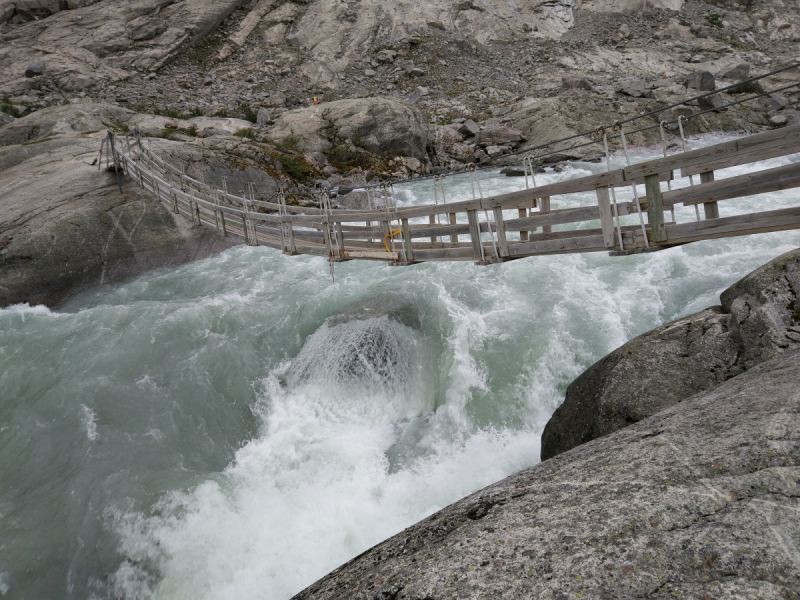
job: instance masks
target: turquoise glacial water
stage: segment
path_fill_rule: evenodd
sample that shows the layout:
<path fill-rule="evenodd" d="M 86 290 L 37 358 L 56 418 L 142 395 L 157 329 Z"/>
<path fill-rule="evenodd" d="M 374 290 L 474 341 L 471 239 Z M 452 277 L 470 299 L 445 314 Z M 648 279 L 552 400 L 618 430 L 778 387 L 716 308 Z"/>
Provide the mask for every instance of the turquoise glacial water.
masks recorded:
<path fill-rule="evenodd" d="M 120 285 L 98 288 L 55 310 L 24 305 L 0 312 L 0 598 L 286 599 L 357 554 L 459 498 L 539 461 L 541 431 L 571 382 L 585 368 L 632 337 L 665 322 L 717 303 L 719 292 L 765 261 L 800 245 L 800 232 L 791 232 L 704 242 L 653 254 L 614 258 L 602 254 L 543 257 L 478 268 L 469 263 L 427 264 L 402 269 L 358 261 L 337 265 L 333 282 L 324 259 L 284 256 L 271 249 L 240 247 L 191 265 L 155 272 Z M 797 205 L 798 192 L 784 192 L 723 203 L 722 215 Z M 430 202 L 433 186 L 423 181 L 400 189 L 403 204 Z M 484 194 L 520 188 L 522 180 L 493 175 L 482 178 Z M 595 172 L 599 165 L 575 164 L 564 172 L 540 175 L 540 183 Z M 448 179 L 448 201 L 470 197 L 467 178 Z M 554 199 L 553 208 L 595 202 L 590 194 Z M 679 209 L 678 221 L 693 220 L 694 210 Z M 774 167 L 797 158 L 768 161 Z M 718 177 L 745 172 L 734 168 Z"/>

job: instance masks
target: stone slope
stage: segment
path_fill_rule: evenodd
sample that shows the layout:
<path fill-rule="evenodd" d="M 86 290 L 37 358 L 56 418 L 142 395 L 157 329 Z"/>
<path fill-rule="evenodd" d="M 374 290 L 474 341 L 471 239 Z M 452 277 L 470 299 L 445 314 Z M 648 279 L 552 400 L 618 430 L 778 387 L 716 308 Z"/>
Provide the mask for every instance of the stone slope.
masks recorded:
<path fill-rule="evenodd" d="M 505 598 L 744 598 L 797 599 L 800 588 L 800 408 L 800 355 L 796 352 L 772 359 L 717 387 L 625 429 L 579 447 L 486 488 L 450 506 L 357 557 L 294 597 L 298 600 L 336 598 L 362 599 Z"/>
<path fill-rule="evenodd" d="M 664 325 L 631 340 L 590 367 L 568 387 L 565 400 L 547 424 L 542 436 L 542 459 L 546 460 L 570 449 L 649 417 L 700 392 L 709 390 L 753 367 L 780 354 L 800 349 L 800 250 L 794 250 L 774 259 L 731 286 L 721 294 L 722 304 Z"/>

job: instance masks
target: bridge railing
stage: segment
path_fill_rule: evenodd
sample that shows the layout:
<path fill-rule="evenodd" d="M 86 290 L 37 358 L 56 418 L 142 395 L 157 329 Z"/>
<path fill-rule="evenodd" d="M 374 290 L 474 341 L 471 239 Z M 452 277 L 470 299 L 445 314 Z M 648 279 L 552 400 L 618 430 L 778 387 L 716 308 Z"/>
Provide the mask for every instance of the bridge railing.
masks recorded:
<path fill-rule="evenodd" d="M 635 164 L 620 169 L 503 194 L 444 204 L 398 207 L 387 201 L 381 210 L 335 210 L 322 197 L 321 208 L 290 206 L 280 196 L 273 201 L 256 200 L 253 193 L 238 195 L 194 179 L 164 160 L 139 140 L 115 151 L 126 172 L 158 200 L 201 225 L 215 228 L 220 235 L 240 236 L 250 245 L 265 245 L 289 254 L 321 255 L 334 261 L 358 259 L 383 260 L 399 266 L 428 261 L 473 261 L 482 265 L 530 256 L 578 252 L 608 251 L 617 255 L 662 249 L 703 239 L 800 228 L 800 203 L 794 208 L 720 217 L 718 202 L 759 193 L 800 187 L 800 162 L 715 181 L 714 171 L 800 152 L 800 126 L 793 126 Z M 595 194 L 597 203 L 551 210 L 552 198 L 587 192 Z M 679 224 L 668 214 L 676 205 L 696 206 L 703 205 L 705 218 Z M 662 189 L 679 172 L 683 177 L 700 175 L 700 182 L 677 190 Z M 616 189 L 634 187 L 634 199 L 622 202 L 616 199 Z M 621 217 L 636 215 L 625 224 Z"/>

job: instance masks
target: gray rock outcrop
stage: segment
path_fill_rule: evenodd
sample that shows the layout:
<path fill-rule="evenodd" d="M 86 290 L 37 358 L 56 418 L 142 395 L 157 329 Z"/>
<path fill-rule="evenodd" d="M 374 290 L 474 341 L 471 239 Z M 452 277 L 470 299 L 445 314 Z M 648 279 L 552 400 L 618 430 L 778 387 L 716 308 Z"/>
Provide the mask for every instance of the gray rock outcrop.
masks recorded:
<path fill-rule="evenodd" d="M 100 284 L 117 282 L 162 266 L 175 265 L 202 258 L 239 243 L 233 238 L 221 238 L 211 230 L 193 225 L 183 216 L 175 215 L 125 176 L 121 195 L 113 171 L 99 170 L 95 161 L 107 127 L 123 128 L 143 117 L 114 106 L 86 104 L 51 107 L 16 120 L 0 128 L 0 307 L 23 302 L 56 306 L 75 293 Z M 259 193 L 272 194 L 278 185 L 268 172 L 276 168 L 269 149 L 239 138 L 217 137 L 184 143 L 158 139 L 147 142 L 166 160 L 187 169 L 188 174 L 219 186 L 226 176 L 228 188 L 238 193 L 253 181 Z"/>
<path fill-rule="evenodd" d="M 746 370 L 783 352 L 800 348 L 800 249 L 778 257 L 727 289 L 721 296 L 722 306 L 711 308 L 667 324 L 633 339 L 593 365 L 568 387 L 565 400 L 547 424 L 542 437 L 542 459 L 546 460 L 570 449 L 644 419 L 699 392 L 711 389 Z"/>
<path fill-rule="evenodd" d="M 498 482 L 442 510 L 367 551 L 295 596 L 295 600 L 360 599 L 503 598 L 687 598 L 782 599 L 796 597 L 800 582 L 797 560 L 800 480 L 800 354 L 792 353 L 772 359 L 706 393 L 667 409 L 643 421 Z"/>
<path fill-rule="evenodd" d="M 413 107 L 401 100 L 385 98 L 367 98 L 361 99 L 343 100 L 287 112 L 280 117 L 270 131 L 270 137 L 277 142 L 291 142 L 305 152 L 318 153 L 328 150 L 338 143 L 350 140 L 358 146 L 375 153 L 400 155 L 421 159 L 425 158 L 428 139 L 428 121 Z"/>

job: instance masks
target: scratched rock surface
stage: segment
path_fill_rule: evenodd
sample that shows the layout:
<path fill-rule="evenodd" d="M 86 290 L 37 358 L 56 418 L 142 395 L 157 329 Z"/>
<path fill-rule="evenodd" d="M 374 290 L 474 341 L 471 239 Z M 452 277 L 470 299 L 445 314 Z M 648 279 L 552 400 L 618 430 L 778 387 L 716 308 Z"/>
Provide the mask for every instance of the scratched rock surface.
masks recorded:
<path fill-rule="evenodd" d="M 530 598 L 740 598 L 793 599 L 800 595 L 800 355 L 794 351 L 770 360 L 723 384 L 620 431 L 588 443 L 488 487 L 440 511 L 349 562 L 297 595 L 296 600 L 339 598 L 359 599 Z"/>
<path fill-rule="evenodd" d="M 776 258 L 724 291 L 721 296 L 722 304 L 664 325 L 633 339 L 593 365 L 568 387 L 565 400 L 548 423 L 542 436 L 542 456 L 543 460 L 644 419 L 699 392 L 708 390 L 758 364 L 788 350 L 800 348 L 800 250 L 795 250 Z"/>
<path fill-rule="evenodd" d="M 0 129 L 0 307 L 23 302 L 56 306 L 73 294 L 99 284 L 114 282 L 157 268 L 203 258 L 239 243 L 233 238 L 220 238 L 215 232 L 189 223 L 183 216 L 174 215 L 165 206 L 156 203 L 131 180 L 123 176 L 123 194 L 118 191 L 115 173 L 93 166 L 108 123 L 124 124 L 136 115 L 118 107 L 84 104 L 49 108 L 15 120 Z M 219 186 L 226 176 L 229 191 L 240 193 L 252 181 L 261 194 L 276 190 L 278 173 L 270 148 L 238 138 L 216 137 L 185 143 L 160 139 L 150 141 L 152 149 L 169 163 L 185 168 L 187 174 Z"/>

